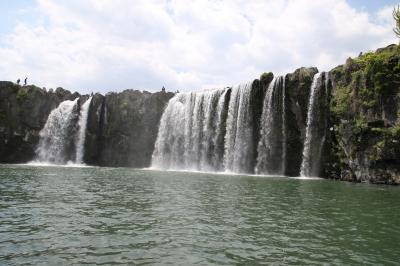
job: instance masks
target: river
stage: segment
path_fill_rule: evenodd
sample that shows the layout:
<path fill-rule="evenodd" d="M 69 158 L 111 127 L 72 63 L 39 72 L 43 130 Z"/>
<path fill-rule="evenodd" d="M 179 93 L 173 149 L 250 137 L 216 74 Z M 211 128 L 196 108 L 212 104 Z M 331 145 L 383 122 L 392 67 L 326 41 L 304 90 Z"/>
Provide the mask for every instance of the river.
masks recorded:
<path fill-rule="evenodd" d="M 291 179 L 293 178 L 181 172 L 169 172 L 123 168 L 34 166 L 27 165 L 0 165 L 0 265 L 38 265 L 42 264 L 57 265 L 80 264 L 237 265 L 279 264 L 308 265 L 335 264 L 395 265 L 399 263 L 400 247 L 400 187 L 350 183 L 327 180 Z"/>

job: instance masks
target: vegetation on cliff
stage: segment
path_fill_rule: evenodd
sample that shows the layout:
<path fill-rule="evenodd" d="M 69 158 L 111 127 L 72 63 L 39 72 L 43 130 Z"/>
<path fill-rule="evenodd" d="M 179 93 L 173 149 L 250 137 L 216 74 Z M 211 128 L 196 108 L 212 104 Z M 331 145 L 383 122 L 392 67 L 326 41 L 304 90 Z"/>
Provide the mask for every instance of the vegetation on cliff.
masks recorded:
<path fill-rule="evenodd" d="M 339 66 L 328 72 L 333 85 L 326 90 L 327 101 L 318 107 L 319 113 L 330 112 L 328 126 L 322 125 L 329 131 L 323 156 L 323 176 L 345 180 L 391 183 L 400 183 L 400 46 L 391 45 L 373 52 L 367 52 L 354 59 L 349 58 L 344 65 Z M 160 118 L 167 102 L 175 94 L 166 92 L 151 93 L 129 90 L 119 93 L 110 93 L 105 96 L 97 94 L 93 98 L 89 113 L 85 148 L 86 152 L 85 161 L 90 164 L 99 165 L 144 167 L 149 165 Z M 62 101 L 79 97 L 87 97 L 58 88 L 54 91 L 49 91 L 33 86 L 21 86 L 8 82 L 0 82 L 0 162 L 24 162 L 32 159 L 39 132 L 45 123 L 49 113 Z M 290 165 L 285 175 L 298 175 L 301 161 L 311 84 L 314 75 L 319 71 L 315 68 L 301 68 L 285 76 L 285 122 L 287 142 L 287 152 L 286 165 Z M 252 83 L 251 111 L 255 124 L 254 145 L 258 143 L 259 123 L 265 93 L 274 76 L 269 72 L 262 75 Z"/>
<path fill-rule="evenodd" d="M 360 180 L 370 179 L 372 169 L 377 182 L 400 182 L 399 174 L 400 150 L 400 102 L 399 98 L 400 88 L 400 49 L 398 45 L 391 45 L 373 52 L 369 52 L 354 59 L 349 58 L 345 64 L 336 68 L 331 71 L 334 88 L 331 101 L 331 108 L 335 134 L 339 146 L 337 155 L 341 164 L 341 169 L 349 169 L 348 176 L 341 178 Z"/>

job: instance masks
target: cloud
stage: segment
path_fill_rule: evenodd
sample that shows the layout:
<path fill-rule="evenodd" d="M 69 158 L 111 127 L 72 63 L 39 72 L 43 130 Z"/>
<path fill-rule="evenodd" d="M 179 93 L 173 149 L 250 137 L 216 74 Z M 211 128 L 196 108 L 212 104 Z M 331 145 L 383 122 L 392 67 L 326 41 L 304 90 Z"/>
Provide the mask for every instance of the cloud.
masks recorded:
<path fill-rule="evenodd" d="M 41 86 L 52 87 L 60 86 L 85 92 L 118 90 L 128 88 L 158 90 L 164 85 L 171 90 L 192 90 L 217 86 L 231 85 L 256 78 L 265 70 L 283 74 L 301 66 L 316 66 L 325 71 L 344 62 L 347 57 L 356 56 L 359 52 L 378 48 L 397 41 L 392 31 L 391 7 L 384 7 L 373 14 L 354 9 L 344 0 L 331 0 L 317 1 L 305 0 L 235 1 L 171 0 L 160 1 L 144 0 L 133 1 L 125 0 L 112 1 L 100 0 L 81 1 L 75 0 L 61 2 L 49 0 L 39 0 L 35 9 L 38 14 L 36 23 L 18 22 L 12 34 L 3 37 L 0 47 L 0 76 L 4 79 L 15 79 L 27 75 L 30 81 Z"/>

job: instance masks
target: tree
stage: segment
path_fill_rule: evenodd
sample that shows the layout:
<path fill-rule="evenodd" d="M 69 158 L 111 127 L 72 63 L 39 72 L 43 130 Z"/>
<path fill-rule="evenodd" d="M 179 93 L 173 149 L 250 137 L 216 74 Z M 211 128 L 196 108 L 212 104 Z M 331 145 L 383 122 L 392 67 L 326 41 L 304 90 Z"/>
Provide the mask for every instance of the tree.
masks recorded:
<path fill-rule="evenodd" d="M 400 9 L 399 4 L 396 8 L 395 6 L 392 13 L 394 20 L 395 18 L 396 26 L 393 30 L 397 36 L 398 37 L 400 38 Z"/>

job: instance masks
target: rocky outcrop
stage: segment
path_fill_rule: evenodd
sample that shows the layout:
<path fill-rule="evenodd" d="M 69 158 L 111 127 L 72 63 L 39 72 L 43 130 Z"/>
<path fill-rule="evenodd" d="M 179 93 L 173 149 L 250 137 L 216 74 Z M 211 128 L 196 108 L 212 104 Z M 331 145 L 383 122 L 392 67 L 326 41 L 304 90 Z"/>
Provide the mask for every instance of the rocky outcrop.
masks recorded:
<path fill-rule="evenodd" d="M 151 157 L 157 133 L 159 121 L 166 103 L 175 94 L 164 92 L 153 93 L 127 90 L 120 93 L 110 93 L 105 96 L 98 94 L 94 95 L 89 111 L 85 147 L 85 154 L 84 161 L 89 164 L 103 166 L 119 166 L 148 167 L 151 161 Z M 47 91 L 35 86 L 22 86 L 9 82 L 0 82 L 0 163 L 25 163 L 34 159 L 36 150 L 39 140 L 39 133 L 44 126 L 51 111 L 64 101 L 79 98 L 78 107 L 90 96 L 70 92 L 61 88 Z M 73 148 L 70 153 L 75 153 Z"/>
<path fill-rule="evenodd" d="M 284 80 L 285 85 L 284 88 L 285 98 L 284 109 L 284 120 L 286 131 L 286 162 L 283 164 L 286 165 L 284 174 L 290 176 L 298 176 L 300 172 L 300 167 L 302 159 L 302 155 L 306 124 L 307 120 L 307 111 L 310 95 L 310 87 L 314 76 L 318 71 L 317 67 L 307 68 L 303 67 L 296 70 L 292 73 L 285 75 Z M 253 147 L 257 147 L 260 136 L 260 120 L 264 102 L 264 98 L 268 87 L 274 78 L 273 74 L 270 72 L 262 74 L 259 80 L 257 78 L 252 85 L 251 103 L 253 114 Z M 254 162 L 257 156 L 257 152 L 255 154 Z"/>
<path fill-rule="evenodd" d="M 287 165 L 285 174 L 291 176 L 298 176 L 300 173 L 300 168 L 302 160 L 302 156 L 303 146 L 307 121 L 307 112 L 310 95 L 310 89 L 314 75 L 318 72 L 318 68 L 301 68 L 292 73 L 288 74 L 285 79 L 286 95 L 286 104 L 285 102 L 286 109 L 285 113 L 286 117 L 286 125 L 287 131 L 286 136 L 287 140 L 286 165 Z"/>
<path fill-rule="evenodd" d="M 396 44 L 370 52 L 353 59 L 349 58 L 344 65 L 338 66 L 322 77 L 320 82 L 327 82 L 324 90 L 317 93 L 319 98 L 317 108 L 318 121 L 326 121 L 318 125 L 318 130 L 325 138 L 321 147 L 322 153 L 320 175 L 324 177 L 350 181 L 395 184 L 400 184 L 400 48 Z M 126 90 L 120 93 L 97 94 L 93 96 L 88 115 L 84 161 L 90 165 L 114 166 L 149 167 L 160 120 L 165 107 L 174 94 L 163 92 L 152 93 L 133 90 Z M 80 98 L 79 102 L 84 102 L 89 96 L 70 92 L 60 88 L 48 91 L 34 86 L 20 86 L 10 82 L 0 82 L 0 163 L 23 163 L 33 159 L 41 130 L 46 122 L 49 113 L 63 101 Z M 282 122 L 284 121 L 286 147 L 285 174 L 291 176 L 299 176 L 307 121 L 307 114 L 310 98 L 310 89 L 314 75 L 319 71 L 315 68 L 301 68 L 286 75 L 284 81 L 285 85 Z M 264 73 L 260 78 L 253 81 L 250 96 L 250 116 L 253 136 L 251 146 L 256 148 L 260 137 L 260 123 L 266 91 L 274 76 L 270 73 Z M 226 123 L 228 106 L 224 106 L 221 123 Z M 232 89 L 225 94 L 225 103 L 228 104 Z M 257 151 L 251 154 L 251 161 L 256 163 Z M 225 139 L 221 137 L 217 142 L 223 147 Z M 223 157 L 223 150 L 218 150 L 219 157 Z"/>
<path fill-rule="evenodd" d="M 163 92 L 152 93 L 133 90 L 126 90 L 120 93 L 95 94 L 90 105 L 87 123 L 84 162 L 91 165 L 110 166 L 150 167 L 152 153 L 157 135 L 159 122 L 166 104 L 175 94 Z M 2 120 L 2 132 L 8 132 L 0 136 L 4 147 L 0 158 L 0 162 L 21 163 L 33 160 L 39 137 L 39 132 L 43 127 L 51 110 L 57 107 L 63 100 L 72 100 L 79 96 L 78 107 L 87 100 L 88 95 L 73 94 L 60 88 L 53 92 L 38 88 L 34 86 L 20 86 L 6 81 L 1 91 L 3 98 L 9 100 L 0 103 L 2 112 L 7 120 Z M 301 68 L 290 74 L 286 75 L 285 104 L 285 121 L 288 137 L 287 175 L 299 175 L 310 88 L 313 76 L 317 72 L 317 68 Z M 266 91 L 274 76 L 270 73 L 265 73 L 252 82 L 250 104 L 250 115 L 253 135 L 252 144 L 254 151 L 251 161 L 255 164 L 257 156 L 257 146 L 260 135 L 260 122 Z M 224 106 L 225 113 L 221 116 L 222 122 L 226 123 L 228 106 Z M 229 88 L 224 102 L 228 105 L 231 92 Z M 218 142 L 223 147 L 225 133 L 222 131 L 221 138 Z M 223 158 L 223 150 L 219 150 L 219 157 Z M 255 165 L 249 166 L 252 170 Z"/>
<path fill-rule="evenodd" d="M 149 92 L 142 92 L 135 90 L 126 90 L 120 93 L 109 93 L 105 96 L 98 94 L 95 95 L 89 113 L 87 132 L 87 138 L 85 148 L 85 161 L 90 164 L 105 166 L 149 167 L 151 162 L 151 157 L 157 135 L 159 122 L 162 114 L 167 102 L 175 94 L 164 92 L 151 93 Z"/>
<path fill-rule="evenodd" d="M 373 52 L 369 52 L 354 59 L 349 58 L 345 64 L 337 67 L 330 72 L 333 86 L 330 106 L 331 114 L 330 131 L 331 129 L 330 148 L 326 153 L 329 158 L 326 162 L 326 168 L 325 177 L 361 182 L 366 181 L 377 183 L 400 184 L 400 48 L 396 45 L 391 45 Z"/>
<path fill-rule="evenodd" d="M 253 135 L 252 140 L 253 140 L 252 147 L 255 147 L 255 151 L 251 160 L 254 164 L 251 167 L 251 169 L 254 169 L 257 158 L 257 153 L 256 149 L 260 138 L 261 125 L 260 121 L 263 109 L 263 104 L 266 92 L 269 85 L 272 81 L 274 77 L 273 73 L 269 72 L 267 73 L 263 73 L 260 78 L 253 81 L 250 101 L 251 111 L 252 112 L 251 116 L 253 120 L 251 123 L 254 126 L 252 131 Z"/>
<path fill-rule="evenodd" d="M 72 94 L 68 91 L 59 88 L 54 91 L 47 92 L 43 89 L 33 86 L 20 86 L 10 82 L 1 81 L 0 84 L 0 162 L 7 163 L 22 163 L 31 160 L 35 154 L 35 149 L 39 139 L 39 132 L 43 127 L 51 110 L 57 107 L 59 103 L 65 100 L 76 98 L 79 94 Z"/>

